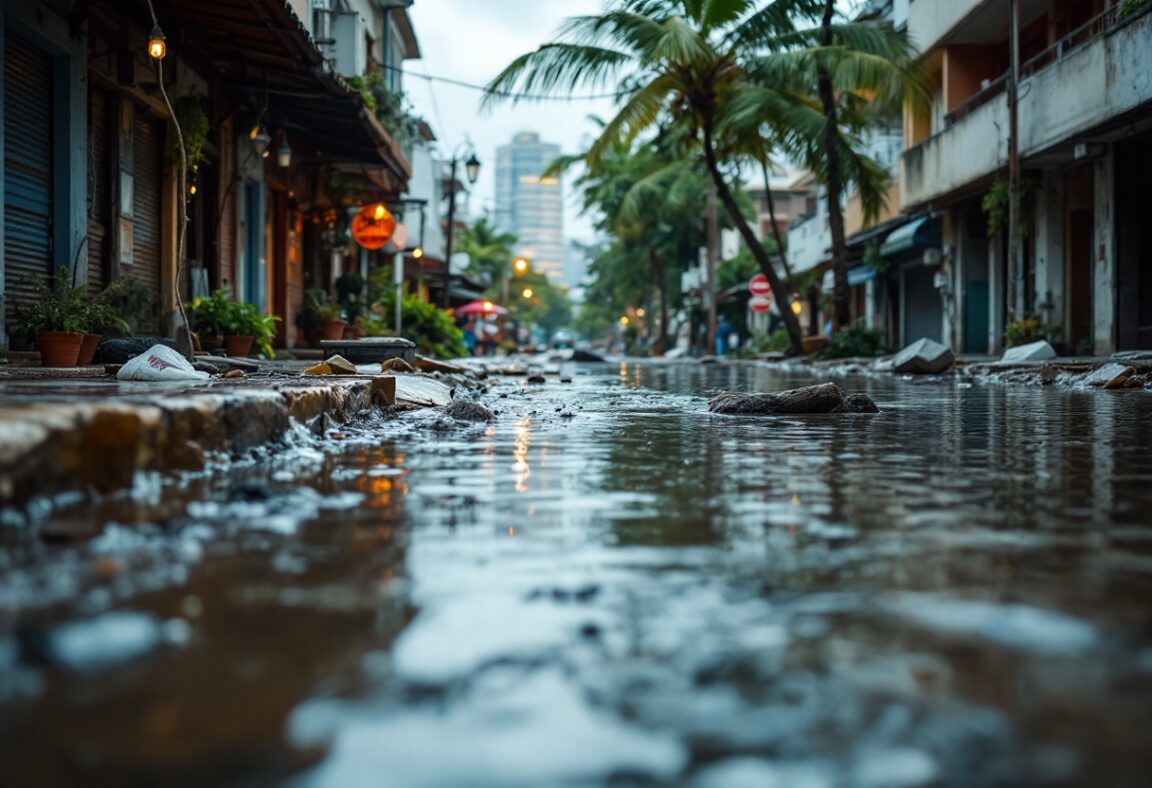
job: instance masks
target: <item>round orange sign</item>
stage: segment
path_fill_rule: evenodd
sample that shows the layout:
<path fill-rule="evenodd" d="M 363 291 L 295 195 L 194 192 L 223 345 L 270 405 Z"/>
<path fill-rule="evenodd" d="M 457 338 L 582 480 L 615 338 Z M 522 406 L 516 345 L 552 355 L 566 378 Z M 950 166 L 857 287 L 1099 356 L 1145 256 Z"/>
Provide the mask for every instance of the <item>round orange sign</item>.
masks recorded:
<path fill-rule="evenodd" d="M 351 224 L 351 233 L 354 240 L 362 247 L 369 250 L 376 250 L 382 248 L 392 236 L 396 226 L 396 222 L 393 216 L 381 202 L 374 205 L 366 206 L 357 213 Z"/>

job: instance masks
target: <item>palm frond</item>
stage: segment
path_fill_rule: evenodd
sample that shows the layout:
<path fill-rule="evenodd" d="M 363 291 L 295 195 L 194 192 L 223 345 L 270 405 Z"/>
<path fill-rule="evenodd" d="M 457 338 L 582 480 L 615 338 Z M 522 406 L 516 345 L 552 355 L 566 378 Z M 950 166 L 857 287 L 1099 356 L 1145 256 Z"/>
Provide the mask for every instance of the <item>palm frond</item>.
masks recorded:
<path fill-rule="evenodd" d="M 481 108 L 486 109 L 498 102 L 509 99 L 514 103 L 521 100 L 517 91 L 541 95 L 555 95 L 581 87 L 595 89 L 614 83 L 617 72 L 632 61 L 632 56 L 625 52 L 605 48 L 564 43 L 548 43 L 534 51 L 518 57 L 486 86 Z"/>
<path fill-rule="evenodd" d="M 735 28 L 730 37 L 730 49 L 737 52 L 765 49 L 781 49 L 783 37 L 795 32 L 797 19 L 814 18 L 822 4 L 816 0 L 774 0 L 748 17 Z"/>
<path fill-rule="evenodd" d="M 641 131 L 655 123 L 669 98 L 675 94 L 679 84 L 671 74 L 660 74 L 643 87 L 632 94 L 607 124 L 587 152 L 585 159 L 590 170 L 595 172 L 599 165 L 601 158 L 614 145 L 631 142 Z"/>
<path fill-rule="evenodd" d="M 753 4 L 752 0 L 702 0 L 699 14 L 696 18 L 703 35 L 706 36 L 715 29 L 730 26 L 743 16 Z"/>

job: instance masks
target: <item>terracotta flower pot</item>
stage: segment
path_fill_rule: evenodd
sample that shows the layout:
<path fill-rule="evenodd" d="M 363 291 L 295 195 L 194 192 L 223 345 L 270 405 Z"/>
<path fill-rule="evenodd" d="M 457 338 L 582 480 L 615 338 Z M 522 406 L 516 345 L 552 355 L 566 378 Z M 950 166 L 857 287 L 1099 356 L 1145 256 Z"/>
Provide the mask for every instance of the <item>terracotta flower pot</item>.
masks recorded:
<path fill-rule="evenodd" d="M 41 354 L 41 364 L 45 367 L 76 367 L 84 335 L 80 332 L 40 331 L 37 335 L 37 346 Z"/>
<path fill-rule="evenodd" d="M 339 340 L 343 338 L 344 330 L 347 324 L 342 320 L 327 320 L 322 322 L 324 337 L 325 340 Z"/>
<path fill-rule="evenodd" d="M 206 352 L 213 352 L 220 349 L 223 345 L 224 341 L 223 336 L 217 335 L 199 334 L 199 341 L 200 349 Z"/>
<path fill-rule="evenodd" d="M 235 357 L 248 357 L 255 339 L 253 336 L 239 335 L 229 335 L 224 337 L 224 342 L 226 350 L 228 356 Z"/>
<path fill-rule="evenodd" d="M 77 362 L 77 366 L 86 366 L 92 363 L 97 348 L 102 338 L 102 334 L 84 333 Z"/>

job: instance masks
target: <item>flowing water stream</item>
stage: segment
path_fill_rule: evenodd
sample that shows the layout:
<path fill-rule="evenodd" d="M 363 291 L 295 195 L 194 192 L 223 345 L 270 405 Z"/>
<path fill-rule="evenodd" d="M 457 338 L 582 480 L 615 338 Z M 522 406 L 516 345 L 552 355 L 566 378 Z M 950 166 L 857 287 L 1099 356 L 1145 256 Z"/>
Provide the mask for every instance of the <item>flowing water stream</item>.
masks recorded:
<path fill-rule="evenodd" d="M 94 539 L 60 544 L 36 536 L 46 518 L 0 527 L 0 785 L 587 786 L 697 786 L 1145 785 L 1152 770 L 1152 397 L 1143 391 L 1091 392 L 865 378 L 838 380 L 847 391 L 866 390 L 885 411 L 876 416 L 724 417 L 707 414 L 707 398 L 719 390 L 768 391 L 813 382 L 764 367 L 628 364 L 591 368 L 568 384 L 499 380 L 482 400 L 499 413 L 494 424 L 449 424 L 435 411 L 363 419 L 322 442 L 302 436 L 288 448 L 182 481 L 142 480 L 132 495 L 45 516 L 102 525 Z"/>

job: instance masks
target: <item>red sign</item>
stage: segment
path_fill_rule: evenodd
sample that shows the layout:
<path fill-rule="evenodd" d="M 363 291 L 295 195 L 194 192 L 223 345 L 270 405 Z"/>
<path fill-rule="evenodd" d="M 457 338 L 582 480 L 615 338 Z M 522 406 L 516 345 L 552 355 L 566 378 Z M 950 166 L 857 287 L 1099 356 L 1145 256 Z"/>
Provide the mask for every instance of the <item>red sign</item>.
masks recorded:
<path fill-rule="evenodd" d="M 392 236 L 396 226 L 396 220 L 381 202 L 374 205 L 366 206 L 357 213 L 351 224 L 351 233 L 354 240 L 362 247 L 369 250 L 377 250 L 386 245 Z"/>
<path fill-rule="evenodd" d="M 771 308 L 772 302 L 770 298 L 760 295 L 756 295 L 748 300 L 748 308 L 755 312 L 761 313 L 766 312 Z"/>
<path fill-rule="evenodd" d="M 768 296 L 771 292 L 771 287 L 767 277 L 762 273 L 758 273 L 751 278 L 748 283 L 749 289 L 753 296 Z"/>

